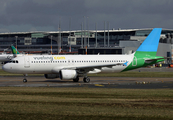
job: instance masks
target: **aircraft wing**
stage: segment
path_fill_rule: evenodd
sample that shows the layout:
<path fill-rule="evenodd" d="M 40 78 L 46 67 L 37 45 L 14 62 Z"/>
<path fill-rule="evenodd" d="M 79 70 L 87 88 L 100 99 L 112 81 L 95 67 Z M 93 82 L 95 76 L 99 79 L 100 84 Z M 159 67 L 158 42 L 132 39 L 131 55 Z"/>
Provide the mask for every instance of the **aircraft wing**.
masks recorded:
<path fill-rule="evenodd" d="M 95 69 L 101 69 L 103 67 L 109 67 L 110 68 L 117 65 L 124 65 L 128 66 L 124 63 L 116 63 L 118 64 L 114 64 L 100 65 L 92 65 L 88 66 L 74 67 L 67 67 L 62 69 L 72 69 L 76 70 L 80 73 L 86 73 L 90 71 L 93 71 Z"/>

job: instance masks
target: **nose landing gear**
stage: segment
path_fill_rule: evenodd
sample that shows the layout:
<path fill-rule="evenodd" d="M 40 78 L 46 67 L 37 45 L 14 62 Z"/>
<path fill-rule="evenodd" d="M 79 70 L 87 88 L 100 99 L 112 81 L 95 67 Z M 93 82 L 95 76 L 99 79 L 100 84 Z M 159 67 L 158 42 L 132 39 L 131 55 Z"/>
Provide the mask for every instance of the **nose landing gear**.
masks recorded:
<path fill-rule="evenodd" d="M 25 77 L 23 80 L 23 83 L 26 83 L 27 81 L 27 79 Z"/>
<path fill-rule="evenodd" d="M 24 83 L 28 82 L 27 81 L 26 76 L 27 78 L 27 74 L 24 74 L 23 84 Z"/>

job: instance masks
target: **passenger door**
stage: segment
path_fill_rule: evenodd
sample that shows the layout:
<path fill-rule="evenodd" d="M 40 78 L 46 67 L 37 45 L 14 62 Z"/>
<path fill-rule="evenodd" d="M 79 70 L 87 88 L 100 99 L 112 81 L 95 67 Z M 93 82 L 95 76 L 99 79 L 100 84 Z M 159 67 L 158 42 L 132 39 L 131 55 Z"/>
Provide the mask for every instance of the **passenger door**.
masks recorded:
<path fill-rule="evenodd" d="M 25 56 L 24 59 L 24 66 L 25 68 L 29 68 L 30 66 L 30 62 L 29 57 Z"/>

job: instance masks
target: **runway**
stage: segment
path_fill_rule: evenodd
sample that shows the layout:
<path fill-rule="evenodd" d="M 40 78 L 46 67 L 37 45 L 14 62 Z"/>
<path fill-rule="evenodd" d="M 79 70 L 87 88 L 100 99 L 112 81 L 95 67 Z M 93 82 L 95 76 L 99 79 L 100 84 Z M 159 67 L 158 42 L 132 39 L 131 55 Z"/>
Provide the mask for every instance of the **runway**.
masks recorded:
<path fill-rule="evenodd" d="M 91 80 L 90 83 L 84 83 L 81 77 L 78 83 L 74 82 L 71 80 L 67 80 L 51 79 L 47 79 L 43 77 L 27 77 L 28 82 L 27 83 L 23 83 L 23 77 L 17 77 L 13 76 L 7 77 L 2 77 L 1 75 L 0 80 L 0 87 L 81 87 L 100 88 L 110 88 L 129 89 L 168 89 L 168 88 L 172 89 L 173 87 L 173 78 L 145 78 L 127 77 L 90 77 Z"/>

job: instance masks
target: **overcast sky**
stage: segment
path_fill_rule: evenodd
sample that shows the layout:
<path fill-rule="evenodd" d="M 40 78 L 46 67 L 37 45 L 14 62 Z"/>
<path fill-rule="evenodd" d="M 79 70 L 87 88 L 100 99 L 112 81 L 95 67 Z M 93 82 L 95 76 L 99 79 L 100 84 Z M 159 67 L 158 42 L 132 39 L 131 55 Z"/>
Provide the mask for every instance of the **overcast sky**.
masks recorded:
<path fill-rule="evenodd" d="M 95 25 L 97 22 L 97 29 L 102 30 L 104 29 L 104 20 L 106 23 L 106 28 L 108 28 L 107 24 L 109 21 L 109 29 L 116 29 L 120 28 L 122 29 L 145 28 L 150 28 L 159 27 L 164 28 L 173 29 L 173 0 L 0 0 L 0 32 L 18 32 L 41 31 L 58 31 L 59 22 L 61 25 L 61 30 L 69 30 L 69 21 L 71 21 L 71 30 L 81 30 L 81 24 L 85 22 L 85 26 L 87 26 L 87 22 L 89 30 L 95 30 Z"/>

